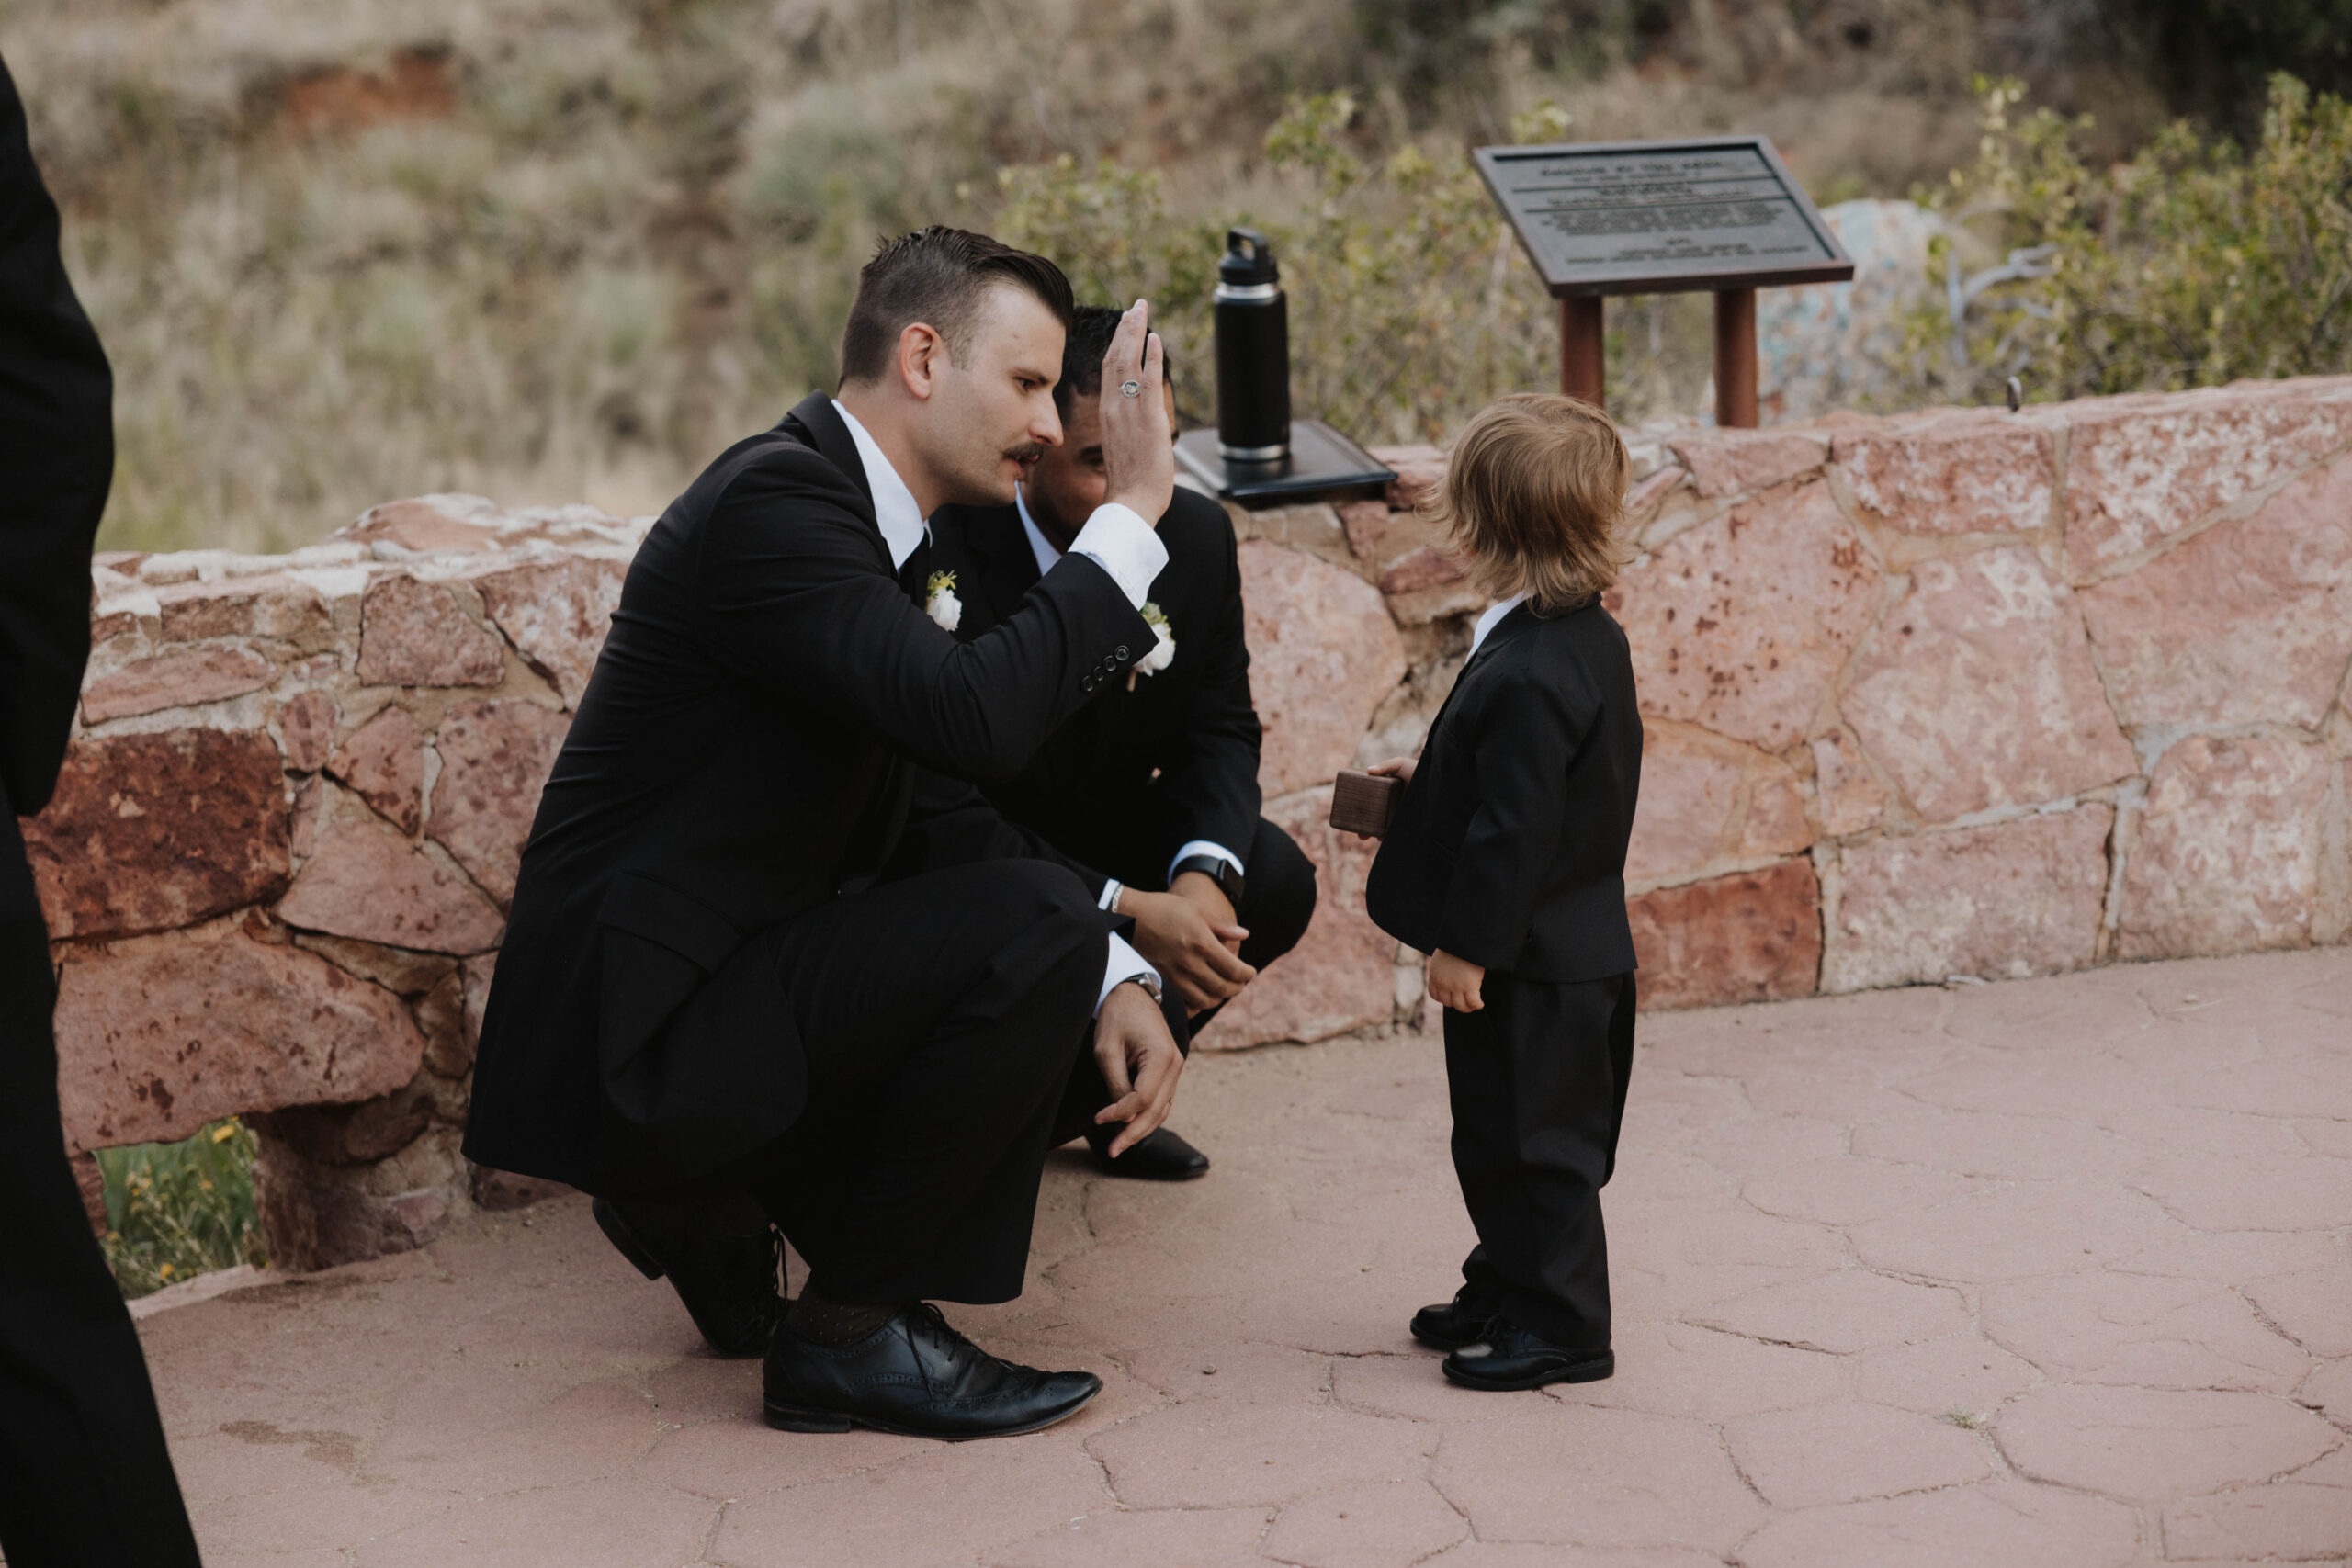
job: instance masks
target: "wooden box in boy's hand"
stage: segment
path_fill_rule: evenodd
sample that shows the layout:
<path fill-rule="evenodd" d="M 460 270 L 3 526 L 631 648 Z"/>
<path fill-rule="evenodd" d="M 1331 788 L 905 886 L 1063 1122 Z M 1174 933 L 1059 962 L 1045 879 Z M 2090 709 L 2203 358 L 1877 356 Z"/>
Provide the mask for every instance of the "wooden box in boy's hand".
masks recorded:
<path fill-rule="evenodd" d="M 1344 770 L 1336 777 L 1329 821 L 1335 829 L 1380 838 L 1392 820 L 1405 787 L 1404 781 L 1390 775 L 1376 775 L 1358 770 Z"/>

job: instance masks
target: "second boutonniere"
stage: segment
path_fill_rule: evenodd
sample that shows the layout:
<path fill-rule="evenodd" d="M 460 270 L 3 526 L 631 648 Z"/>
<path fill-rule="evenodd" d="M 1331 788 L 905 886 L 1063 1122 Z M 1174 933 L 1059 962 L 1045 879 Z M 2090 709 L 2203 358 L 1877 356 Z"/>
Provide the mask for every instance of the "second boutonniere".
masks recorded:
<path fill-rule="evenodd" d="M 1133 691 L 1139 676 L 1156 673 L 1171 664 L 1176 649 L 1176 642 L 1169 618 L 1156 602 L 1148 601 L 1140 606 L 1140 613 L 1154 633 L 1155 646 L 1144 654 L 1132 668 L 1127 684 L 1128 690 Z"/>
<path fill-rule="evenodd" d="M 954 632 L 960 623 L 962 605 L 955 592 L 956 578 L 953 570 L 933 572 L 926 581 L 924 612 L 945 631 Z"/>

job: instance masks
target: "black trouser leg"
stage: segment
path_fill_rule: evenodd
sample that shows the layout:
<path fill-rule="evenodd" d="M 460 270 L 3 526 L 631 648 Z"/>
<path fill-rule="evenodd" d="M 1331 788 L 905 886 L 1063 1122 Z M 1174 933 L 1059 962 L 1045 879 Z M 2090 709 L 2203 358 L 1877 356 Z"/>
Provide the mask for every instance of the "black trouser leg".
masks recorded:
<path fill-rule="evenodd" d="M 1600 1191 L 1612 1174 L 1634 1046 L 1634 984 L 1631 974 L 1593 982 L 1546 984 L 1488 973 L 1478 1013 L 1446 1012 L 1444 1028 L 1455 1168 L 1480 1243 L 1464 1266 L 1472 1292 L 1538 1336 L 1566 1348 L 1599 1349 L 1610 1345 L 1611 1322 L 1606 1247 Z"/>
<path fill-rule="evenodd" d="M 1012 861 L 958 867 L 882 886 L 831 904 L 766 933 L 808 1058 L 809 1099 L 798 1124 L 736 1170 L 811 1267 L 810 1287 L 831 1302 L 878 1303 L 928 1298 L 986 1303 L 1020 1294 L 1049 1130 L 1103 976 L 1105 921 L 1072 873 L 1044 862 Z"/>
<path fill-rule="evenodd" d="M 10 1568 L 172 1568 L 198 1562 L 135 1329 L 95 1239 L 67 1160 L 61 1128 L 51 1011 L 54 991 L 45 933 L 39 919 L 0 919 L 0 1550 Z M 11 831 L 0 834 L 0 879 L 27 875 Z"/>

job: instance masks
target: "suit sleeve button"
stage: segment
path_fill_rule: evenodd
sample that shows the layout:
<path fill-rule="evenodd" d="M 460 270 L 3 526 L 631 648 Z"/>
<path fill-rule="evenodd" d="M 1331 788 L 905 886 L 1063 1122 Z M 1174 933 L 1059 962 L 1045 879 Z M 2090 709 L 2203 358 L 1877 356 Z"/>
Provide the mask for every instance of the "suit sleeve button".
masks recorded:
<path fill-rule="evenodd" d="M 1115 649 L 1115 656 L 1117 660 L 1124 661 L 1129 657 L 1129 648 L 1125 645 L 1118 645 Z"/>

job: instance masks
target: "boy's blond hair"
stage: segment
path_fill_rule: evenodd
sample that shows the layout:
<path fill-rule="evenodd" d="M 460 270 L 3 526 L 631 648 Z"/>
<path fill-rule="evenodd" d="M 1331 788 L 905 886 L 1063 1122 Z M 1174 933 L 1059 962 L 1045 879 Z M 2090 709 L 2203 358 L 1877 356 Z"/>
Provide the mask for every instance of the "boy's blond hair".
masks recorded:
<path fill-rule="evenodd" d="M 1523 592 L 1539 615 L 1578 607 L 1610 586 L 1630 554 L 1616 537 L 1631 469 L 1631 459 L 1612 423 L 1598 408 L 1557 394 L 1522 393 L 1504 396 L 1474 417 L 1453 446 L 1442 494 L 1426 508 L 1466 560 L 1472 579 L 1499 598 Z"/>

